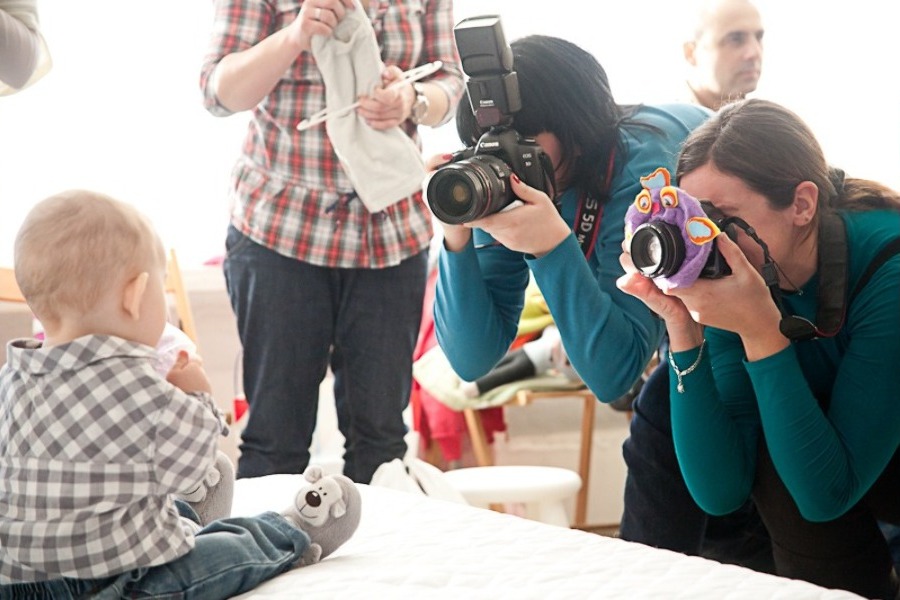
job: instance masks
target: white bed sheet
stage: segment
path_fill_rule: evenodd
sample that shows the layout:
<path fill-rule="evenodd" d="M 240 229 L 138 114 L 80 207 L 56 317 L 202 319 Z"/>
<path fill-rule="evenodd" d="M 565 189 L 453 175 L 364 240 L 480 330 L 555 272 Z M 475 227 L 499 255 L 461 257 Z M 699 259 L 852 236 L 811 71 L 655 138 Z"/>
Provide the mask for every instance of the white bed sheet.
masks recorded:
<path fill-rule="evenodd" d="M 359 529 L 348 542 L 320 563 L 291 571 L 235 598 L 261 600 L 308 598 L 523 599 L 632 599 L 636 598 L 737 600 L 741 599 L 830 600 L 860 597 L 848 592 L 828 590 L 803 582 L 775 577 L 746 569 L 575 530 L 565 529 L 512 516 L 385 488 L 361 485 L 363 512 Z M 300 475 L 277 475 L 237 481 L 233 515 L 250 515 L 286 507 L 303 483 Z"/>

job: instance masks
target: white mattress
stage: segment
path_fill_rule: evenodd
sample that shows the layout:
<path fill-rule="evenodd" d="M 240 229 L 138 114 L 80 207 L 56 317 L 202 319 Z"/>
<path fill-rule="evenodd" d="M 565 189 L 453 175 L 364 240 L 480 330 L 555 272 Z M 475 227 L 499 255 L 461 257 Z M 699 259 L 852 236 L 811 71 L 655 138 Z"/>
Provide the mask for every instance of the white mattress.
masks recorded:
<path fill-rule="evenodd" d="M 385 488 L 361 485 L 363 516 L 354 537 L 322 562 L 290 571 L 236 598 L 262 600 L 306 598 L 388 598 L 557 599 L 620 598 L 748 599 L 778 598 L 787 600 L 859 598 L 851 593 L 825 589 L 803 582 L 780 578 L 736 567 L 580 531 L 556 527 L 513 516 Z M 303 482 L 300 475 L 277 475 L 237 481 L 233 515 L 250 515 L 287 506 Z"/>

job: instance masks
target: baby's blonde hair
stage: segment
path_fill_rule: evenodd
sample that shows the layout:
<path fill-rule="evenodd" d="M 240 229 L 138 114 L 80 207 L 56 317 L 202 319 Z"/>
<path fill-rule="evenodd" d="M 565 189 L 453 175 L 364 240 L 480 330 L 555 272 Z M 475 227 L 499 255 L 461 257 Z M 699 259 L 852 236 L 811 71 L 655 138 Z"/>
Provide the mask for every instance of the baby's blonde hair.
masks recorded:
<path fill-rule="evenodd" d="M 66 313 L 85 314 L 107 293 L 137 274 L 165 261 L 163 248 L 150 222 L 132 206 L 97 192 L 82 190 L 68 190 L 52 196 L 40 202 L 29 212 L 16 237 L 14 251 L 16 279 L 32 311 L 40 320 L 57 320 Z"/>

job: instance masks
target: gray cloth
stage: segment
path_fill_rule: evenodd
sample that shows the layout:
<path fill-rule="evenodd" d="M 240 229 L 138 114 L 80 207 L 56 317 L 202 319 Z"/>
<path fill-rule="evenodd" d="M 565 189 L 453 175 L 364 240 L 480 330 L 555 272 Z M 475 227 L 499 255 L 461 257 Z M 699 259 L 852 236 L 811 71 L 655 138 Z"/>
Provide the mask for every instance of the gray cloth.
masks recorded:
<path fill-rule="evenodd" d="M 382 131 L 372 129 L 354 110 L 328 118 L 326 129 L 333 147 L 359 198 L 370 212 L 377 212 L 419 191 L 426 175 L 421 153 L 412 140 L 398 127 Z M 356 102 L 361 95 L 368 95 L 381 84 L 381 74 L 384 68 L 373 29 L 364 9 L 356 0 L 356 9 L 348 12 L 330 37 L 316 36 L 312 38 L 312 52 L 320 70 L 326 87 L 326 106 L 329 112 L 337 111 Z"/>
<path fill-rule="evenodd" d="M 26 87 L 41 77 L 49 70 L 51 63 L 45 42 L 39 30 L 36 0 L 0 0 L 0 95 L 10 94 Z"/>

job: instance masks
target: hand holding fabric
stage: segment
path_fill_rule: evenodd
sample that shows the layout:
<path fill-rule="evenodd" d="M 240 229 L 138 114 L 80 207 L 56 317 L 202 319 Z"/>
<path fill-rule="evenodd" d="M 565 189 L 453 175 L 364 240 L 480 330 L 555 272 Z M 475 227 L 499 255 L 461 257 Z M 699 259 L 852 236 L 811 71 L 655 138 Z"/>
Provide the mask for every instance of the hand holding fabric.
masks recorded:
<path fill-rule="evenodd" d="M 415 91 L 411 84 L 395 86 L 392 85 L 403 77 L 403 71 L 395 65 L 388 65 L 381 74 L 382 86 L 373 90 L 370 95 L 362 96 L 359 100 L 358 114 L 363 118 L 370 127 L 377 130 L 385 130 L 400 125 L 409 117 L 415 98 Z"/>

